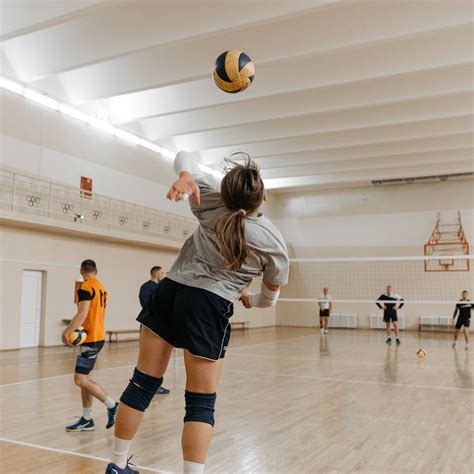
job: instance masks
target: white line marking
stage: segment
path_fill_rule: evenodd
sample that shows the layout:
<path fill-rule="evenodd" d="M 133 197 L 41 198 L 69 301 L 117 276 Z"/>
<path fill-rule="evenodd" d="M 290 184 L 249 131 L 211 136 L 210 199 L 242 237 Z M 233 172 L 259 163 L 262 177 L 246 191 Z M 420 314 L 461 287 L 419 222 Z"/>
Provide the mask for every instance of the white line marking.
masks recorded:
<path fill-rule="evenodd" d="M 19 385 L 25 384 L 33 382 L 47 380 L 51 380 L 63 377 L 73 377 L 73 372 L 70 373 L 53 376 L 33 379 L 17 382 L 5 384 L 0 384 L 0 388 Z M 247 346 L 242 346 L 236 347 L 232 350 L 248 347 L 252 347 L 269 344 L 273 344 L 280 341 L 288 341 L 305 337 L 309 337 L 306 335 L 287 339 L 283 339 L 276 341 L 271 341 L 263 343 L 251 344 Z M 137 364 L 131 364 L 129 365 L 119 366 L 99 369 L 95 369 L 94 373 L 101 371 L 105 371 L 118 369 L 125 368 L 133 368 Z M 176 360 L 184 358 L 182 355 L 175 355 Z"/>
<path fill-rule="evenodd" d="M 5 384 L 0 384 L 0 388 L 19 385 L 25 384 L 38 381 L 42 381 L 55 379 L 63 377 L 73 377 L 73 372 L 64 374 L 48 377 L 33 379 L 13 383 Z M 130 368 L 135 367 L 135 363 L 130 365 L 113 367 L 98 369 L 94 369 L 94 373 L 101 371 L 108 371 L 117 369 Z"/>
<path fill-rule="evenodd" d="M 4 442 L 24 446 L 44 450 L 57 453 L 75 456 L 83 458 L 86 458 L 104 462 L 108 464 L 110 460 L 100 457 L 91 455 L 83 454 L 76 452 L 61 449 L 57 448 L 53 448 L 44 446 L 21 441 L 4 438 L 0 438 L 0 442 Z M 164 474 L 170 474 L 172 472 L 140 465 L 135 466 L 140 469 L 145 469 L 149 471 Z"/>
<path fill-rule="evenodd" d="M 434 304 L 438 305 L 442 304 L 455 305 L 459 303 L 459 300 L 413 300 L 407 299 L 402 301 L 405 304 Z M 388 302 L 386 300 L 382 300 L 344 299 L 338 299 L 336 298 L 331 301 L 334 303 L 342 303 L 365 304 L 374 304 L 378 303 L 382 304 L 386 304 Z M 277 302 L 292 303 L 317 303 L 324 301 L 319 298 L 290 298 L 280 297 Z M 396 304 L 401 303 L 401 300 L 397 302 L 394 299 L 394 303 L 389 304 Z"/>
<path fill-rule="evenodd" d="M 80 264 L 80 262 L 67 264 L 68 263 L 60 263 L 50 262 L 38 261 L 24 260 L 6 259 L 2 258 L 1 257 L 0 262 L 7 263 L 19 263 L 28 265 L 47 266 L 66 267 L 79 268 Z"/>
<path fill-rule="evenodd" d="M 318 258 L 320 257 L 312 258 L 291 258 L 289 263 L 296 263 L 329 262 L 352 262 L 393 261 L 418 261 L 441 260 L 447 259 L 462 260 L 470 260 L 474 259 L 474 255 L 454 255 L 448 256 L 433 255 L 429 256 L 407 256 L 367 257 L 334 257 Z"/>
<path fill-rule="evenodd" d="M 407 384 L 386 382 L 368 381 L 353 379 L 347 379 L 331 377 L 325 377 L 300 375 L 280 373 L 243 371 L 244 370 L 226 369 L 224 367 L 222 372 L 229 372 L 263 376 L 296 378 L 318 380 L 334 382 L 340 382 L 360 384 L 379 385 L 385 385 L 398 387 L 402 387 L 424 389 L 446 390 L 457 391 L 464 391 L 473 392 L 474 389 L 470 388 L 447 387 L 415 384 Z M 185 367 L 179 367 L 183 369 Z"/>

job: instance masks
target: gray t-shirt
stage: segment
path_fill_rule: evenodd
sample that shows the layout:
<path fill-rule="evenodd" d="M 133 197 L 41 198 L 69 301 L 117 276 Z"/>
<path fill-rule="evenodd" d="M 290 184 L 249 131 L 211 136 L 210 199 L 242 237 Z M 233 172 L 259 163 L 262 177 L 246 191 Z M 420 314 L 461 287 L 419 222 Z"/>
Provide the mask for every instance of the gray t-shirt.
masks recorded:
<path fill-rule="evenodd" d="M 204 177 L 193 170 L 192 173 L 200 189 L 201 197 L 201 203 L 198 207 L 192 197 L 189 199 L 191 210 L 198 220 L 200 224 L 192 235 L 185 242 L 177 259 L 167 274 L 167 278 L 182 284 L 207 290 L 222 297 L 227 300 L 233 302 L 238 298 L 243 290 L 249 287 L 253 278 L 262 275 L 265 282 L 280 285 L 286 284 L 288 280 L 289 263 L 286 244 L 279 230 L 263 215 L 245 218 L 245 239 L 251 250 L 251 254 L 247 262 L 237 271 L 231 271 L 226 268 L 227 263 L 221 254 L 219 241 L 215 233 L 215 227 L 217 219 L 229 210 L 225 207 L 220 193 L 210 185 Z"/>

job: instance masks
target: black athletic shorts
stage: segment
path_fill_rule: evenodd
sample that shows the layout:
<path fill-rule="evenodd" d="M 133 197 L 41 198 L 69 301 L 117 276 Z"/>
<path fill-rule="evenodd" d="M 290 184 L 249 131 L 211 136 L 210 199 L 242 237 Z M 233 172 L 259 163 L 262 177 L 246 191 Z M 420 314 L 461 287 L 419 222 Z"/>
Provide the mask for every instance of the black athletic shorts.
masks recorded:
<path fill-rule="evenodd" d="M 78 347 L 79 352 L 77 356 L 76 361 L 75 373 L 87 375 L 92 371 L 94 367 L 99 353 L 104 345 L 105 341 L 97 341 L 99 342 L 85 343 Z"/>
<path fill-rule="evenodd" d="M 330 316 L 330 312 L 329 309 L 322 309 L 321 311 L 320 309 L 319 316 L 322 317 L 328 317 Z"/>
<path fill-rule="evenodd" d="M 470 318 L 468 317 L 464 317 L 458 316 L 457 320 L 456 325 L 455 324 L 456 329 L 461 329 L 462 327 L 463 326 L 467 328 L 471 327 L 470 326 Z"/>
<path fill-rule="evenodd" d="M 398 320 L 397 312 L 395 311 L 386 311 L 384 312 L 383 321 L 386 322 L 386 323 L 391 321 L 393 322 L 397 322 Z"/>
<path fill-rule="evenodd" d="M 230 319 L 233 314 L 233 303 L 209 291 L 181 284 L 166 278 L 159 282 L 157 289 L 137 318 L 140 323 L 154 333 L 175 347 L 186 349 L 193 355 L 215 361 L 224 357 L 229 343 L 231 334 Z"/>

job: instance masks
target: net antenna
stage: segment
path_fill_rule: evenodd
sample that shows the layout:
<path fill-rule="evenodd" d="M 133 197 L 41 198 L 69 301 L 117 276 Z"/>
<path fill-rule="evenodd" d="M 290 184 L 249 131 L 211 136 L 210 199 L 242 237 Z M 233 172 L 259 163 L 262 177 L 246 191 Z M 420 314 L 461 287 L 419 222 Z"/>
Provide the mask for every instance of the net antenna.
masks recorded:
<path fill-rule="evenodd" d="M 440 211 L 438 212 L 437 221 L 433 231 L 428 241 L 424 246 L 424 253 L 425 257 L 432 257 L 424 260 L 425 271 L 428 272 L 470 271 L 470 258 L 459 258 L 461 259 L 451 258 L 454 256 L 469 256 L 469 245 L 462 224 L 460 210 L 455 215 Z"/>

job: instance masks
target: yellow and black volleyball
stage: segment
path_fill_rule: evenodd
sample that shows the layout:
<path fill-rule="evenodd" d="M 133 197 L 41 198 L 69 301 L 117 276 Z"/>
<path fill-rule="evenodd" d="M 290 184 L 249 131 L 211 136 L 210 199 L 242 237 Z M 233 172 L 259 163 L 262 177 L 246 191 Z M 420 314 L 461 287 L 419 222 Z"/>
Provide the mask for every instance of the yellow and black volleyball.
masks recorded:
<path fill-rule="evenodd" d="M 420 348 L 417 352 L 416 355 L 419 357 L 417 358 L 423 359 L 426 355 L 426 351 L 424 349 Z"/>
<path fill-rule="evenodd" d="M 69 337 L 69 341 L 72 345 L 77 346 L 82 345 L 80 344 L 84 343 L 87 338 L 87 333 L 84 327 L 80 326 L 72 332 L 70 333 Z"/>
<path fill-rule="evenodd" d="M 237 93 L 246 90 L 251 84 L 254 78 L 255 72 L 255 67 L 250 57 L 245 53 L 235 50 L 229 50 L 219 55 L 216 60 L 215 68 L 213 72 L 214 81 L 218 88 L 228 93 Z"/>

